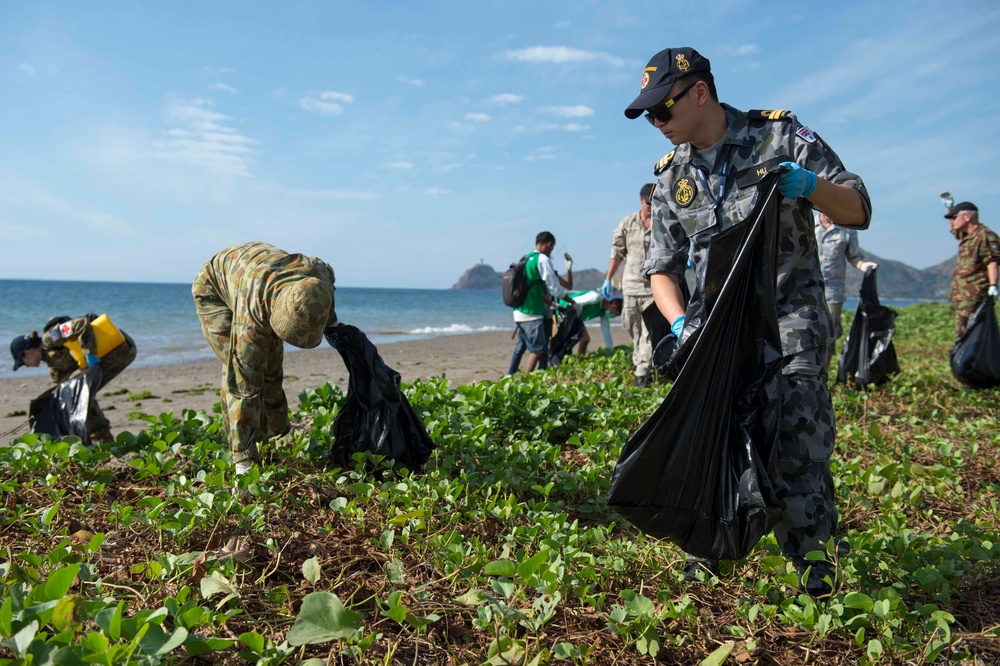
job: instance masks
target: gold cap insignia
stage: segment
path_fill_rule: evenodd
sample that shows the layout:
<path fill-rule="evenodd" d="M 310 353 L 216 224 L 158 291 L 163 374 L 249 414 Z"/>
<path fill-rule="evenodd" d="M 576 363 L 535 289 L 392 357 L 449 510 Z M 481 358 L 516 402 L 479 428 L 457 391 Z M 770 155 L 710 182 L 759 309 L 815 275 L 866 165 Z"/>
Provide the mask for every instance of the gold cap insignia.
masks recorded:
<path fill-rule="evenodd" d="M 689 70 L 690 66 L 689 61 L 685 57 L 683 53 L 677 54 L 676 59 L 677 67 L 680 71 L 685 72 Z"/>

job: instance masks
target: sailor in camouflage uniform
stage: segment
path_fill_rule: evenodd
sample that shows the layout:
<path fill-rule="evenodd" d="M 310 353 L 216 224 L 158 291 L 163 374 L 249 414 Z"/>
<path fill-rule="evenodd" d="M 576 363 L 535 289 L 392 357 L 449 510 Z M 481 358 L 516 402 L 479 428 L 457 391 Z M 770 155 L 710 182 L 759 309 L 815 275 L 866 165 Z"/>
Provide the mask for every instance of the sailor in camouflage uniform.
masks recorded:
<path fill-rule="evenodd" d="M 1000 259 L 1000 236 L 979 222 L 978 208 L 970 202 L 963 202 L 949 208 L 945 216 L 949 220 L 951 232 L 960 242 L 958 257 L 953 274 L 951 301 L 953 305 L 956 327 L 956 338 L 962 336 L 975 309 L 988 295 L 996 299 L 998 295 L 998 263 Z"/>
<path fill-rule="evenodd" d="M 300 254 L 291 254 L 262 242 L 252 242 L 222 250 L 205 264 L 194 281 L 192 293 L 205 338 L 223 365 L 221 400 L 223 419 L 238 473 L 245 473 L 259 457 L 257 444 L 284 434 L 290 430 L 288 407 L 283 387 L 283 346 L 285 342 L 300 348 L 313 348 L 320 344 L 326 327 L 337 323 L 334 305 L 334 270 L 323 261 Z"/>
<path fill-rule="evenodd" d="M 624 112 L 631 120 L 645 113 L 649 122 L 677 147 L 654 168 L 659 181 L 653 195 L 651 244 L 642 272 L 649 277 L 656 303 L 675 331 L 684 339 L 685 312 L 679 286 L 691 251 L 698 285 L 692 305 L 697 305 L 704 282 L 711 237 L 749 217 L 758 199 L 757 182 L 780 166 L 789 169 L 779 177 L 781 200 L 776 280 L 777 314 L 783 350 L 777 476 L 773 481 L 783 511 L 775 530 L 776 541 L 802 575 L 812 565 L 805 589 L 816 596 L 832 591 L 824 579 L 835 575 L 831 562 L 807 562 L 806 553 L 823 548 L 837 530 L 837 515 L 829 459 L 835 444 L 834 414 L 827 382 L 825 351 L 833 327 L 824 296 L 812 218 L 813 207 L 821 209 L 839 225 L 867 229 L 871 213 L 870 199 L 860 177 L 845 170 L 839 158 L 825 142 L 786 111 L 741 111 L 719 102 L 708 60 L 691 48 L 667 49 L 653 56 L 643 73 L 640 94 Z"/>
<path fill-rule="evenodd" d="M 818 213 L 814 229 L 819 253 L 820 267 L 825 287 L 825 296 L 834 326 L 834 330 L 827 347 L 827 368 L 834 355 L 836 342 L 843 333 L 841 318 L 845 294 L 846 264 L 849 263 L 863 273 L 876 269 L 879 265 L 875 262 L 867 261 L 859 248 L 857 230 L 836 226 L 829 217 L 822 213 Z"/>
<path fill-rule="evenodd" d="M 88 368 L 99 364 L 102 370 L 101 379 L 89 402 L 86 422 L 88 435 L 92 441 L 113 442 L 114 437 L 110 430 L 110 424 L 96 400 L 96 392 L 102 389 L 136 359 L 137 349 L 132 337 L 119 329 L 125 341 L 101 357 L 97 356 L 98 344 L 91 322 L 98 317 L 92 313 L 76 318 L 65 316 L 54 317 L 44 324 L 42 337 L 33 330 L 29 335 L 16 337 L 11 344 L 11 352 L 15 362 L 14 371 L 22 366 L 37 367 L 43 362 L 48 366 L 52 382 L 57 385 L 83 372 L 77 361 L 65 345 L 66 341 L 78 341 Z"/>

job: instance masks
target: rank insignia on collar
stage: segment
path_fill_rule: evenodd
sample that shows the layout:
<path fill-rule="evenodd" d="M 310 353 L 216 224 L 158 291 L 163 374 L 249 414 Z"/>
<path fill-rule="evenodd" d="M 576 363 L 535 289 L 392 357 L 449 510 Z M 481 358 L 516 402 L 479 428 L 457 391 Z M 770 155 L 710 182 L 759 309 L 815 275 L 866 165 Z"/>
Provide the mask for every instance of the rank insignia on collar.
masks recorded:
<path fill-rule="evenodd" d="M 802 126 L 796 131 L 796 135 L 801 138 L 808 143 L 815 143 L 817 139 L 816 135 L 806 126 Z"/>
<path fill-rule="evenodd" d="M 774 121 L 779 120 L 791 120 L 791 112 L 787 110 L 778 110 L 753 110 L 748 112 L 748 118 L 752 120 L 758 119 L 756 120 L 762 119 Z"/>
<path fill-rule="evenodd" d="M 691 178 L 687 177 L 682 177 L 675 182 L 672 191 L 675 203 L 680 206 L 685 208 L 691 205 L 697 193 L 697 187 Z"/>

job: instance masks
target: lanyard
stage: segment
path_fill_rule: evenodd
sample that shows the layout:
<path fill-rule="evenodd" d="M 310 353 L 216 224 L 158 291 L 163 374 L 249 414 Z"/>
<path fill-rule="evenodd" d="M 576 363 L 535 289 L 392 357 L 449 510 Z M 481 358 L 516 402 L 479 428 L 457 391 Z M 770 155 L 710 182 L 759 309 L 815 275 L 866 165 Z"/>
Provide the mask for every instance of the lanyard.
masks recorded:
<path fill-rule="evenodd" d="M 696 168 L 695 171 L 700 184 L 713 203 L 713 207 L 716 208 L 722 203 L 726 192 L 727 178 L 733 144 L 727 144 L 725 150 L 723 166 L 721 171 L 718 190 L 716 194 L 712 193 L 710 185 L 706 176 L 702 168 Z"/>

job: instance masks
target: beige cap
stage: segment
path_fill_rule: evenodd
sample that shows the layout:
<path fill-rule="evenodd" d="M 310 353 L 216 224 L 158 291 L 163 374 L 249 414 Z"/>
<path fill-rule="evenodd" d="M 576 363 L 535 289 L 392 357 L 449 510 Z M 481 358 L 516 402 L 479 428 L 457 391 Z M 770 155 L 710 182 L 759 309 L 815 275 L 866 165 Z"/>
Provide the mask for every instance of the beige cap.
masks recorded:
<path fill-rule="evenodd" d="M 333 304 L 333 293 L 321 280 L 312 277 L 302 279 L 284 287 L 276 295 L 270 319 L 271 328 L 285 342 L 300 348 L 314 348 L 322 342 L 324 329 L 330 317 Z"/>

